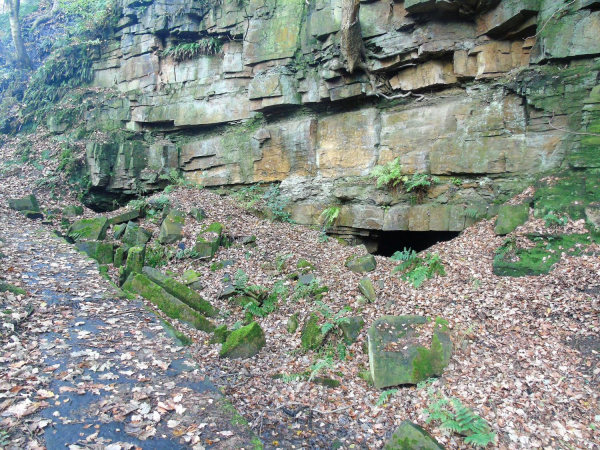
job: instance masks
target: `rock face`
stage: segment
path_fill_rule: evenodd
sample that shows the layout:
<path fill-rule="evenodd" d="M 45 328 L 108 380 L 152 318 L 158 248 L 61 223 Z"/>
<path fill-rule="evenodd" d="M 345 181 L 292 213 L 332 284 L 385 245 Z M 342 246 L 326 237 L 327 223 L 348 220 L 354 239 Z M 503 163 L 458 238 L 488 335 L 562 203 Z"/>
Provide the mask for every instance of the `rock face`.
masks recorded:
<path fill-rule="evenodd" d="M 419 337 L 419 329 L 428 323 L 428 319 L 421 316 L 384 316 L 374 321 L 368 332 L 368 346 L 370 370 L 375 387 L 379 389 L 387 387 L 405 384 L 416 384 L 433 376 L 440 376 L 444 368 L 450 360 L 453 345 L 448 332 L 443 324 L 436 323 L 431 342 L 427 348 Z"/>
<path fill-rule="evenodd" d="M 569 166 L 583 170 L 600 166 L 597 137 L 567 132 L 592 133 L 600 127 L 598 74 L 600 49 L 595 38 L 600 28 L 600 13 L 595 2 L 578 1 L 556 14 L 565 5 L 554 0 L 441 1 L 421 0 L 361 2 L 360 20 L 369 71 L 381 81 L 376 93 L 364 71 L 348 74 L 340 61 L 339 36 L 341 13 L 340 0 L 311 2 L 267 0 L 258 7 L 219 1 L 211 7 L 181 0 L 136 2 L 122 0 L 123 14 L 118 30 L 94 56 L 94 85 L 105 88 L 94 100 L 96 107 L 85 114 L 86 129 L 110 132 L 114 138 L 108 143 L 90 142 L 86 150 L 93 193 L 131 197 L 140 189 L 155 189 L 165 185 L 160 176 L 176 168 L 188 179 L 210 186 L 281 182 L 281 194 L 290 200 L 292 218 L 302 224 L 317 224 L 320 213 L 330 205 L 342 206 L 336 232 L 360 240 L 388 230 L 461 231 L 474 221 L 466 212 L 475 209 L 483 216 L 494 216 L 495 206 L 521 190 L 539 174 Z M 441 177 L 441 184 L 427 192 L 421 205 L 412 201 L 410 192 L 377 188 L 367 176 L 375 166 L 387 163 L 398 157 L 404 174 L 427 173 Z M 222 40 L 218 53 L 176 61 L 163 50 L 205 39 Z M 186 139 L 153 139 L 155 132 L 184 130 Z M 408 95 L 394 102 L 375 94 Z"/>
<path fill-rule="evenodd" d="M 76 243 L 76 248 L 81 251 L 85 252 L 89 257 L 95 259 L 98 263 L 103 264 L 112 264 L 114 260 L 114 255 L 113 244 L 105 242 L 99 241 L 80 241 Z"/>

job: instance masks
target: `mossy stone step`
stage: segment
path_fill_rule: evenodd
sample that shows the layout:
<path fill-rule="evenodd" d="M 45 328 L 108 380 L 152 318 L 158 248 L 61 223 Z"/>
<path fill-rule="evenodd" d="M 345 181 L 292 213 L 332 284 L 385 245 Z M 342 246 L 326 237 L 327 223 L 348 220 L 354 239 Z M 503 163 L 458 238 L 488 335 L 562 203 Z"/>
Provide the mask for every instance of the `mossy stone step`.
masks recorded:
<path fill-rule="evenodd" d="M 223 345 L 219 355 L 222 358 L 249 358 L 259 353 L 262 348 L 266 345 L 265 333 L 257 322 L 253 322 L 232 332 Z"/>
<path fill-rule="evenodd" d="M 123 290 L 140 295 L 155 305 L 169 317 L 180 320 L 189 324 L 195 328 L 209 333 L 215 331 L 215 325 L 202 315 L 169 293 L 159 285 L 155 283 L 143 274 L 136 273 L 132 273 L 127 279 L 123 286 Z"/>
<path fill-rule="evenodd" d="M 144 267 L 141 272 L 169 293 L 183 302 L 190 307 L 208 317 L 214 317 L 218 315 L 219 309 L 213 306 L 207 301 L 201 297 L 198 293 L 187 286 L 165 275 L 157 269 L 150 267 Z"/>

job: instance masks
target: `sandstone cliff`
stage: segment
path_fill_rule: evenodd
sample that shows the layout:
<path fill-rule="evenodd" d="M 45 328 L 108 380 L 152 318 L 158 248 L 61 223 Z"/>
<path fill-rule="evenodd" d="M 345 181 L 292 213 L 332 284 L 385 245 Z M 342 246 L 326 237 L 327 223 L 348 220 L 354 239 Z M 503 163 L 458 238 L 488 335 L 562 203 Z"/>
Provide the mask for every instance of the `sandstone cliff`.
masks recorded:
<path fill-rule="evenodd" d="M 581 171 L 580 177 L 597 176 L 600 121 L 600 1 L 594 0 L 557 1 L 553 0 L 380 0 L 361 3 L 360 20 L 369 72 L 346 73 L 339 55 L 341 0 L 289 0 L 155 1 L 123 0 L 122 18 L 108 42 L 94 56 L 94 86 L 102 87 L 93 110 L 86 112 L 86 128 L 108 133 L 107 143 L 89 142 L 87 153 L 94 193 L 121 195 L 159 186 L 158 175 L 172 168 L 181 169 L 186 177 L 208 186 L 238 185 L 262 182 L 281 182 L 281 193 L 292 201 L 292 218 L 300 223 L 313 224 L 326 206 L 342 205 L 338 232 L 363 236 L 381 230 L 462 230 L 474 220 L 465 211 L 477 210 L 479 215 L 494 215 L 498 205 L 543 174 L 565 169 Z M 416 204 L 409 193 L 378 188 L 367 176 L 374 166 L 384 164 L 398 157 L 406 174 L 431 173 L 443 181 L 429 191 L 422 204 Z M 192 42 L 212 42 L 217 53 L 184 59 L 168 50 Z"/>

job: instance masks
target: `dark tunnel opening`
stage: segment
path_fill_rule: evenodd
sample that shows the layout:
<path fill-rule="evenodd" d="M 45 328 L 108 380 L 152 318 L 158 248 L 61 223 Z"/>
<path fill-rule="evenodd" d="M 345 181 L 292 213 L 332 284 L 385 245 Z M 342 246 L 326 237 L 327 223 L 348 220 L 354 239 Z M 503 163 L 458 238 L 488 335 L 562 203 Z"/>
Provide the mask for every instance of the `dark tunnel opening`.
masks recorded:
<path fill-rule="evenodd" d="M 377 241 L 378 245 L 378 250 L 373 254 L 382 256 L 391 257 L 397 251 L 401 251 L 405 248 L 414 250 L 418 252 L 425 250 L 439 242 L 448 241 L 458 236 L 460 232 L 442 231 L 425 231 L 421 232 L 409 231 L 390 231 L 379 233 L 379 237 Z"/>

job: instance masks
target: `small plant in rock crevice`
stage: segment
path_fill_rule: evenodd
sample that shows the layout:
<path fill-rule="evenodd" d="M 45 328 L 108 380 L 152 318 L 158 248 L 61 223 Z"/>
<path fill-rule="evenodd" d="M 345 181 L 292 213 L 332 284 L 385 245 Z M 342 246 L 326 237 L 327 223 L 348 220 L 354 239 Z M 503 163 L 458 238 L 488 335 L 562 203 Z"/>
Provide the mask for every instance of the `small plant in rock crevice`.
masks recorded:
<path fill-rule="evenodd" d="M 405 248 L 402 252 L 396 252 L 390 259 L 402 262 L 391 273 L 402 272 L 401 278 L 405 281 L 409 282 L 413 287 L 418 289 L 427 279 L 431 279 L 436 275 L 445 276 L 446 274 L 443 264 L 438 254 L 431 253 L 421 256 L 413 250 Z"/>
<path fill-rule="evenodd" d="M 402 174 L 402 166 L 400 163 L 400 158 L 397 158 L 392 161 L 384 165 L 379 165 L 373 168 L 368 178 L 374 178 L 378 188 L 385 186 L 393 189 L 401 187 L 408 193 L 414 192 L 414 203 L 419 204 L 423 202 L 425 195 L 430 187 L 440 183 L 440 179 L 430 174 L 422 173 L 415 173 L 411 177 Z"/>
<path fill-rule="evenodd" d="M 339 217 L 341 210 L 340 206 L 333 206 L 325 209 L 321 214 L 319 218 L 325 228 L 329 228 L 335 225 Z"/>
<path fill-rule="evenodd" d="M 403 184 L 405 176 L 402 175 L 402 166 L 400 163 L 400 158 L 397 158 L 384 165 L 379 165 L 373 168 L 368 178 L 374 178 L 378 187 L 386 186 L 393 189 L 399 185 Z"/>
<path fill-rule="evenodd" d="M 222 48 L 222 43 L 220 39 L 212 37 L 203 38 L 196 42 L 181 43 L 166 49 L 161 52 L 161 56 L 166 57 L 171 57 L 179 62 L 195 58 L 195 57 L 204 55 L 206 56 L 211 55 L 215 55 L 221 52 Z"/>

